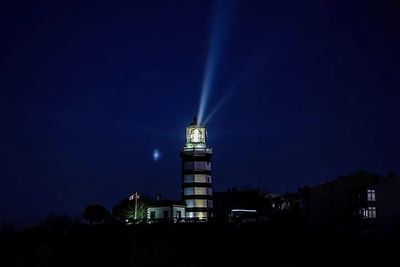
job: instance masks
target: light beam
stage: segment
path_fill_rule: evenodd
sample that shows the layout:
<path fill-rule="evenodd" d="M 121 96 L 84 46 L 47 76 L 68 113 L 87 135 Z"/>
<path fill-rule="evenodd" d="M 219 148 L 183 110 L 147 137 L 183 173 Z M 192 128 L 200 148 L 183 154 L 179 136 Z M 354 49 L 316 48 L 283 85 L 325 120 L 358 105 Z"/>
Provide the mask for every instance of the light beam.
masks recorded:
<path fill-rule="evenodd" d="M 255 49 L 253 54 L 242 69 L 240 75 L 236 75 L 237 78 L 230 86 L 225 92 L 222 98 L 206 118 L 203 123 L 205 125 L 207 124 L 222 106 L 228 102 L 228 100 L 232 98 L 235 93 L 246 86 L 245 82 L 252 81 L 254 80 L 252 76 L 253 76 L 257 69 L 257 67 L 260 67 L 260 63 L 262 63 L 266 60 L 265 55 L 262 54 L 262 48 Z"/>
<path fill-rule="evenodd" d="M 212 27 L 208 52 L 202 87 L 201 92 L 198 112 L 197 117 L 197 124 L 202 124 L 205 111 L 207 107 L 208 98 L 214 84 L 216 73 L 219 68 L 220 59 L 221 57 L 223 44 L 225 43 L 226 36 L 230 9 L 230 5 L 229 1 L 225 0 L 217 0 L 214 9 Z"/>

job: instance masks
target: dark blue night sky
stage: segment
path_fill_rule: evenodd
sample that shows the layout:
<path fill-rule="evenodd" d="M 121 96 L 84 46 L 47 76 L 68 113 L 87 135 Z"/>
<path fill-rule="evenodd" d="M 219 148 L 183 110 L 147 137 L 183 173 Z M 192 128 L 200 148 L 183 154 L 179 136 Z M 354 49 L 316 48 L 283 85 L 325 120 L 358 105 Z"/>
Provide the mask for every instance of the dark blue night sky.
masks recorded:
<path fill-rule="evenodd" d="M 224 103 L 208 123 L 208 142 L 214 148 L 213 173 L 215 190 L 247 185 L 278 193 L 297 190 L 298 186 L 326 181 L 361 170 L 387 175 L 391 170 L 399 174 L 400 128 L 400 58 L 399 5 L 392 1 L 308 1 L 306 6 L 297 1 L 225 1 L 226 8 L 215 9 L 212 1 L 10 1 L 0 4 L 0 90 L 0 144 L 1 152 L 0 219 L 20 223 L 37 221 L 51 212 L 77 214 L 88 204 L 100 203 L 109 208 L 118 201 L 136 191 L 151 195 L 158 193 L 170 198 L 180 198 L 180 164 L 179 151 L 185 140 L 185 127 L 197 113 L 212 30 L 218 28 L 216 41 L 222 50 L 213 57 L 218 62 L 205 116 L 220 103 Z M 158 149 L 162 155 L 158 161 L 153 160 L 153 149 Z"/>

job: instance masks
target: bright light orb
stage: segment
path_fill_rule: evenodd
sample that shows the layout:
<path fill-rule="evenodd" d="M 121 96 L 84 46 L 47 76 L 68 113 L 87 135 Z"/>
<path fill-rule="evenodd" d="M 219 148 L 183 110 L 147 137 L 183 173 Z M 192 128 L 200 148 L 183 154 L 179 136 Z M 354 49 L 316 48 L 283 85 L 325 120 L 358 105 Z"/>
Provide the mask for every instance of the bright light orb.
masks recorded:
<path fill-rule="evenodd" d="M 161 154 L 158 149 L 154 149 L 153 154 L 153 160 L 156 162 L 160 159 L 161 155 Z"/>

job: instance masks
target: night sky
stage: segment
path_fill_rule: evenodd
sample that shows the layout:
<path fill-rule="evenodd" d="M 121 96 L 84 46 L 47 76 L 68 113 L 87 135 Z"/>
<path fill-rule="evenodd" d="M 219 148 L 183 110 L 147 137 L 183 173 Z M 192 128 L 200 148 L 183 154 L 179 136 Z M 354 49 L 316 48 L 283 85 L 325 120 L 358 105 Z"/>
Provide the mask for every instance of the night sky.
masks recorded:
<path fill-rule="evenodd" d="M 185 141 L 185 127 L 197 113 L 208 55 L 212 54 L 214 81 L 210 88 L 205 117 L 217 106 L 222 103 L 207 124 L 209 145 L 214 149 L 213 165 L 214 191 L 223 190 L 229 187 L 252 186 L 266 191 L 280 193 L 297 190 L 297 186 L 312 185 L 362 170 L 385 175 L 392 171 L 399 173 L 400 129 L 400 7 L 393 1 L 308 1 L 306 6 L 302 1 L 227 1 L 218 7 L 213 1 L 66 1 L 9 1 L 0 3 L 0 145 L 1 151 L 0 220 L 24 224 L 38 221 L 50 213 L 80 214 L 87 204 L 100 203 L 110 209 L 112 205 L 136 191 L 152 196 L 160 192 L 164 198 L 180 198 L 180 163 L 179 152 Z M 153 153 L 157 148 L 159 159 L 154 161 Z M 210 53 L 212 45 L 221 48 Z"/>

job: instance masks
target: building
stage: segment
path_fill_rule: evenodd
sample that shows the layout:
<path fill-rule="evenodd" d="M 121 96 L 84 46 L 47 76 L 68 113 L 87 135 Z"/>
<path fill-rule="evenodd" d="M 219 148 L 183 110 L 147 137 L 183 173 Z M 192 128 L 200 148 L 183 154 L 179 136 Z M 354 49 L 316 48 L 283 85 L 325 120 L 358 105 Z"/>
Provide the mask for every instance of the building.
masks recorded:
<path fill-rule="evenodd" d="M 400 177 L 395 176 L 384 178 L 365 172 L 359 172 L 348 176 L 340 177 L 333 181 L 312 187 L 305 187 L 300 189 L 301 209 L 303 213 L 303 217 L 308 225 L 314 227 L 328 227 L 339 230 L 355 230 L 365 232 L 374 232 L 382 234 L 400 234 Z"/>
<path fill-rule="evenodd" d="M 380 182 L 379 176 L 363 171 L 351 175 L 339 177 L 332 181 L 312 187 L 307 186 L 300 189 L 300 206 L 303 216 L 307 225 L 314 227 L 328 227 L 340 230 L 350 229 L 370 230 L 374 228 L 377 211 L 376 210 L 376 198 L 375 191 L 370 188 Z"/>
<path fill-rule="evenodd" d="M 211 165 L 212 149 L 207 146 L 206 139 L 207 135 L 205 127 L 197 124 L 196 119 L 186 127 L 186 143 L 181 150 L 182 168 L 182 199 L 186 206 L 186 219 L 189 220 L 209 221 L 213 215 L 212 185 L 211 170 Z"/>
<path fill-rule="evenodd" d="M 183 222 L 185 219 L 185 207 L 184 203 L 176 201 L 168 200 L 160 200 L 155 203 L 151 205 L 147 209 L 147 220 L 149 223 L 160 222 Z"/>
<path fill-rule="evenodd" d="M 400 177 L 391 177 L 383 179 L 378 183 L 368 188 L 364 193 L 368 204 L 367 207 L 360 211 L 363 220 L 375 222 L 376 229 L 379 233 L 386 234 L 396 233 L 400 235 Z"/>

